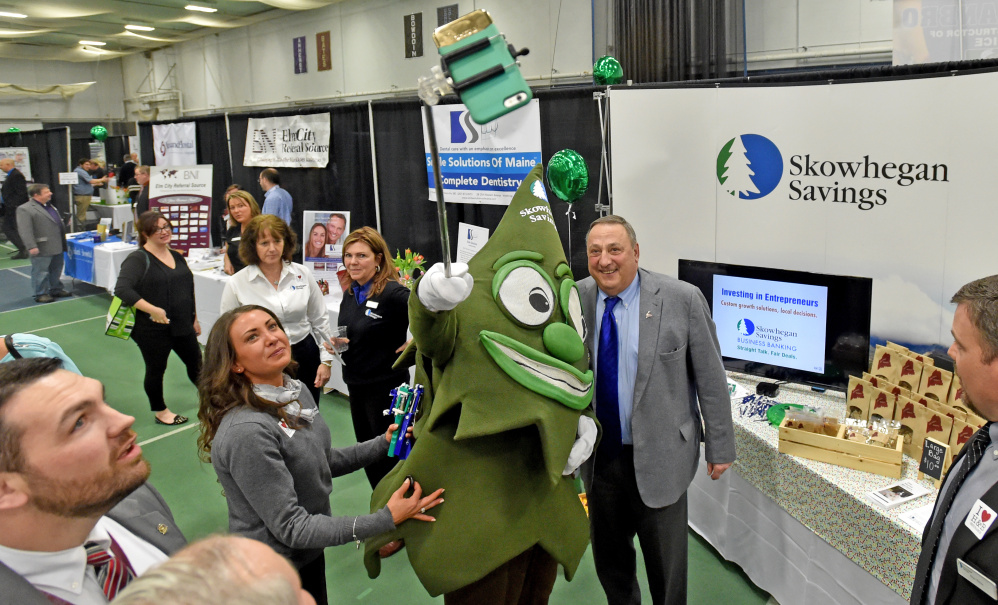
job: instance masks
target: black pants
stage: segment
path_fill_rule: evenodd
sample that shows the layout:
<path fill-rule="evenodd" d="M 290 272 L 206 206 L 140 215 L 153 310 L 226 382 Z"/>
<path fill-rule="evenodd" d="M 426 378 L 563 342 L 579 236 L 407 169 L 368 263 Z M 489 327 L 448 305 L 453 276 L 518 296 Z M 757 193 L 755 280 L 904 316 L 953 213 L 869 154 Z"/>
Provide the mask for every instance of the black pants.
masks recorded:
<path fill-rule="evenodd" d="M 317 388 L 314 384 L 319 365 L 321 364 L 319 348 L 314 339 L 311 335 L 307 335 L 303 340 L 291 346 L 293 358 L 299 365 L 296 378 L 301 381 L 311 394 L 317 406 L 318 404 L 321 391 L 321 387 Z"/>
<path fill-rule="evenodd" d="M 450 593 L 444 593 L 444 605 L 543 605 L 548 603 L 557 576 L 558 564 L 541 546 L 535 545 L 479 580 Z"/>
<path fill-rule="evenodd" d="M 383 437 L 394 419 L 394 415 L 384 415 L 384 410 L 390 409 L 392 400 L 390 396 L 390 391 L 407 381 L 408 376 L 397 375 L 392 378 L 369 384 L 348 384 L 351 414 L 357 442 L 361 443 L 379 435 Z M 387 456 L 383 459 L 364 468 L 372 488 L 394 467 L 398 460 Z"/>
<path fill-rule="evenodd" d="M 320 554 L 318 558 L 308 563 L 298 570 L 299 575 L 302 583 L 302 588 L 310 594 L 315 600 L 317 605 L 328 605 L 327 590 L 325 571 L 324 554 Z"/>
<path fill-rule="evenodd" d="M 3 231 L 8 241 L 14 245 L 21 254 L 26 254 L 27 250 L 18 232 L 16 221 L 15 208 L 11 207 L 9 208 L 5 207 L 4 212 Z"/>
<path fill-rule="evenodd" d="M 163 393 L 163 379 L 171 350 L 176 352 L 186 367 L 188 378 L 196 386 L 202 363 L 201 349 L 194 333 L 184 336 L 172 336 L 168 334 L 145 334 L 133 332 L 131 338 L 138 345 L 143 357 L 146 369 L 144 381 L 144 388 L 150 403 L 151 411 L 156 412 L 167 409 Z"/>
<path fill-rule="evenodd" d="M 632 446 L 625 446 L 617 457 L 608 461 L 597 455 L 593 481 L 588 493 L 592 546 L 597 575 L 611 605 L 640 605 L 642 601 L 636 574 L 636 555 L 633 536 L 638 537 L 644 558 L 652 598 L 649 602 L 658 605 L 685 604 L 687 594 L 688 524 L 687 496 L 685 492 L 674 504 L 660 508 L 650 508 L 643 503 L 636 484 Z"/>

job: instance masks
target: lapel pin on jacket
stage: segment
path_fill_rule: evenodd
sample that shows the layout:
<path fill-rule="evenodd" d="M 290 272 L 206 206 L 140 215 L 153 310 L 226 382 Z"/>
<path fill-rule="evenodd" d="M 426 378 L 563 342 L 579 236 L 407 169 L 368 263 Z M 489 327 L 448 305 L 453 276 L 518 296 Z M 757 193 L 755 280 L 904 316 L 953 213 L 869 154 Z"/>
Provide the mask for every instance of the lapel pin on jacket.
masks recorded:
<path fill-rule="evenodd" d="M 652 317 L 652 315 L 651 311 L 647 311 L 645 317 L 647 319 Z"/>

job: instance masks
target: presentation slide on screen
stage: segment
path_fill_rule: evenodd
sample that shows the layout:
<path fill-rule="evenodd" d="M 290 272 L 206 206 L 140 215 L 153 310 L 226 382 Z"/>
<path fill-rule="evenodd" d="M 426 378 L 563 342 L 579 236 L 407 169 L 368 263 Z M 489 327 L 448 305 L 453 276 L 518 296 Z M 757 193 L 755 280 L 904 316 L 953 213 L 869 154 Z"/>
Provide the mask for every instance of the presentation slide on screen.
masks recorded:
<path fill-rule="evenodd" d="M 713 315 L 723 356 L 824 374 L 827 302 L 827 287 L 718 275 L 713 277 Z"/>

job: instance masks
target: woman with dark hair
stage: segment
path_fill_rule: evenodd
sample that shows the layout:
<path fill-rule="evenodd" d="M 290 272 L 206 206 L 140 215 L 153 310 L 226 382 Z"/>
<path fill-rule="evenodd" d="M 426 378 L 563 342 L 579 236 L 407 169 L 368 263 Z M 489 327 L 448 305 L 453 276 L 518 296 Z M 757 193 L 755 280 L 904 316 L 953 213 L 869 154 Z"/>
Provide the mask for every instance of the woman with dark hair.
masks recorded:
<path fill-rule="evenodd" d="M 347 327 L 348 350 L 343 353 L 343 378 L 348 387 L 353 425 L 357 441 L 362 442 L 384 432 L 392 418 L 383 414 L 390 401 L 389 394 L 392 389 L 410 380 L 406 368 L 393 369 L 394 362 L 407 343 L 409 289 L 401 285 L 386 242 L 379 232 L 369 227 L 363 227 L 350 233 L 343 242 L 343 259 L 350 281 L 340 305 L 338 324 Z M 377 464 L 366 467 L 365 471 L 373 488 L 394 465 L 395 460 L 387 458 Z"/>
<path fill-rule="evenodd" d="M 443 502 L 442 488 L 423 498 L 420 485 L 405 480 L 383 508 L 371 514 L 333 517 L 330 505 L 331 480 L 386 457 L 392 431 L 347 448 L 332 449 L 330 431 L 304 384 L 292 378 L 295 368 L 288 337 L 273 310 L 251 304 L 225 312 L 212 327 L 205 350 L 205 365 L 199 386 L 199 455 L 212 463 L 226 496 L 230 531 L 263 542 L 291 561 L 300 574 L 303 586 L 320 605 L 327 603 L 323 548 L 365 539 L 390 531 L 408 519 L 435 521 L 425 512 Z M 413 494 L 404 497 L 411 486 Z"/>
<path fill-rule="evenodd" d="M 306 260 L 312 258 L 326 258 L 325 248 L 326 242 L 326 227 L 321 223 L 315 223 L 310 230 L 308 238 L 306 243 L 304 256 Z"/>
<path fill-rule="evenodd" d="M 246 264 L 239 258 L 239 247 L 242 235 L 246 227 L 253 218 L 261 214 L 260 208 L 254 197 L 250 193 L 240 189 L 236 189 L 226 192 L 226 202 L 229 216 L 232 226 L 228 228 L 224 236 L 224 270 L 226 274 L 232 275 L 244 268 Z"/>
<path fill-rule="evenodd" d="M 172 237 L 172 224 L 159 211 L 146 211 L 139 218 L 138 228 L 140 249 L 128 256 L 123 262 L 115 288 L 115 294 L 126 305 L 136 307 L 136 317 L 131 339 L 139 346 L 146 368 L 144 387 L 157 424 L 176 425 L 186 423 L 188 418 L 170 411 L 165 403 L 163 392 L 163 379 L 171 350 L 176 352 L 186 366 L 188 378 L 196 385 L 201 365 L 201 353 L 197 338 L 201 331 L 196 315 L 193 276 L 183 256 L 168 247 Z"/>
<path fill-rule="evenodd" d="M 298 377 L 306 385 L 315 401 L 319 401 L 320 389 L 329 379 L 333 355 L 321 345 L 331 337 L 327 310 L 319 287 L 310 269 L 291 261 L 296 248 L 296 236 L 287 224 L 276 215 L 262 214 L 253 218 L 242 233 L 240 244 L 240 257 L 247 267 L 234 275 L 227 283 L 221 299 L 220 311 L 224 312 L 242 305 L 255 304 L 273 310 L 285 327 L 292 344 L 292 355 L 299 365 Z"/>

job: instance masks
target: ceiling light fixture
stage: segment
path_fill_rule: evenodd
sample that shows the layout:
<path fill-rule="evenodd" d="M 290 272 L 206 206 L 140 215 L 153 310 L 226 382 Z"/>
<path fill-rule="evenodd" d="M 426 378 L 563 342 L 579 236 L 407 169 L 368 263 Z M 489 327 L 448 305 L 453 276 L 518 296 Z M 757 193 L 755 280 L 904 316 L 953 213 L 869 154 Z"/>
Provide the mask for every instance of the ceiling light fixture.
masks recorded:
<path fill-rule="evenodd" d="M 153 27 L 141 25 L 128 24 L 124 26 L 126 30 L 141 31 L 152 31 L 156 28 Z"/>
<path fill-rule="evenodd" d="M 81 40 L 80 39 L 79 44 L 83 45 L 100 46 L 105 46 L 106 44 L 105 42 L 97 41 L 85 40 Z"/>
<path fill-rule="evenodd" d="M 203 12 L 207 13 L 211 13 L 218 12 L 216 8 L 207 7 L 193 4 L 189 4 L 185 6 L 185 10 Z"/>
<path fill-rule="evenodd" d="M 27 18 L 27 15 L 18 13 L 2 11 L 0 11 L 0 17 L 4 17 L 22 19 Z"/>

